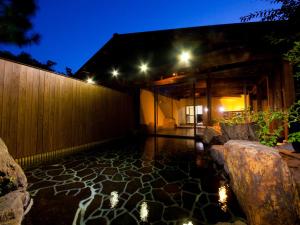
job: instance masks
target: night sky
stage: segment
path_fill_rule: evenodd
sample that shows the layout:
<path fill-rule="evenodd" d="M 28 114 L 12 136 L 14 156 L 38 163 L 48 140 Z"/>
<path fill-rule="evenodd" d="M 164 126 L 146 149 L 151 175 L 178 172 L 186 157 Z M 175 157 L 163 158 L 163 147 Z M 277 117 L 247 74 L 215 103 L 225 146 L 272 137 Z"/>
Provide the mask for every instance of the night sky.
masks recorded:
<path fill-rule="evenodd" d="M 267 1 L 261 0 L 155 0 L 67 0 L 38 0 L 39 9 L 33 19 L 34 25 L 34 31 L 40 33 L 42 37 L 40 44 L 21 48 L 0 45 L 1 50 L 7 50 L 17 53 L 24 51 L 29 53 L 35 58 L 42 62 L 46 62 L 48 59 L 59 63 L 54 69 L 64 72 L 66 66 L 70 67 L 75 72 L 97 51 L 111 38 L 114 33 L 127 33 L 145 31 L 186 27 L 240 22 L 240 17 L 256 10 L 270 8 L 271 6 Z"/>

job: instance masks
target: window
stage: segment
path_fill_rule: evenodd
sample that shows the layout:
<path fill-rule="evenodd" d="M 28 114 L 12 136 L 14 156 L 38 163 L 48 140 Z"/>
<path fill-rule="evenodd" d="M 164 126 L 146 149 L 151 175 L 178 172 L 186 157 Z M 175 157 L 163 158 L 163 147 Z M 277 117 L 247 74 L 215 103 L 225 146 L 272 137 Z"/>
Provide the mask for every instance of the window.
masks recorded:
<path fill-rule="evenodd" d="M 194 123 L 194 106 L 186 106 L 186 123 L 189 124 Z M 197 105 L 195 108 L 196 113 L 196 117 L 197 121 L 195 122 L 199 123 L 202 122 L 202 116 L 201 116 L 203 113 L 203 106 L 201 105 Z"/>

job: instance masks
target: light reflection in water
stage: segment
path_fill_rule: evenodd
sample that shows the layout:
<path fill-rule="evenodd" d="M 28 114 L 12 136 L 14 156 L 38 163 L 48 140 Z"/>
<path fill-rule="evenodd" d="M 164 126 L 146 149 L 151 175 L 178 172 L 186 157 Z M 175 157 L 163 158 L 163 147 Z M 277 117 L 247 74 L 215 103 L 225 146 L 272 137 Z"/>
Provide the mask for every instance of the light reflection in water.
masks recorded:
<path fill-rule="evenodd" d="M 227 187 L 228 189 L 227 185 L 222 185 L 219 189 L 218 194 L 219 192 L 219 201 L 218 199 L 220 206 L 221 204 L 221 208 L 225 213 L 227 210 L 227 197 L 228 199 L 227 191 Z"/>
<path fill-rule="evenodd" d="M 117 191 L 112 191 L 114 192 L 111 192 L 110 196 L 110 200 L 111 208 L 115 208 L 119 201 L 118 196 L 119 198 L 118 193 Z"/>
<path fill-rule="evenodd" d="M 188 223 L 184 223 L 183 225 L 193 225 L 193 224 L 190 220 Z"/>
<path fill-rule="evenodd" d="M 143 202 L 141 205 L 140 211 L 140 215 L 141 221 L 146 222 L 147 222 L 147 220 L 149 213 L 148 206 L 146 202 Z"/>

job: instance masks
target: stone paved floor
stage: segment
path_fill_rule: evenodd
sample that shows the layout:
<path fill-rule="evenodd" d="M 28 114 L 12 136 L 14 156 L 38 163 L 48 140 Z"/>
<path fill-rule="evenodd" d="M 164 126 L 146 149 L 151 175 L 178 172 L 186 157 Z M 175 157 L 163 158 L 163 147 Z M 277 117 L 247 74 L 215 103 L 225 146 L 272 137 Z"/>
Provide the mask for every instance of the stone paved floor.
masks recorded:
<path fill-rule="evenodd" d="M 131 141 L 118 143 L 108 146 L 103 146 L 93 150 L 66 158 L 56 163 L 26 171 L 30 185 L 29 189 L 34 201 L 33 207 L 24 220 L 23 225 L 32 225 L 103 224 L 120 224 L 124 225 L 147 224 L 164 225 L 187 224 L 189 220 L 194 224 L 214 224 L 220 221 L 229 222 L 243 220 L 244 216 L 233 194 L 227 185 L 228 181 L 222 170 L 217 167 L 203 150 L 201 144 L 195 144 L 193 140 L 158 138 L 159 139 L 149 138 L 145 142 Z M 223 198 L 226 192 L 229 198 Z"/>

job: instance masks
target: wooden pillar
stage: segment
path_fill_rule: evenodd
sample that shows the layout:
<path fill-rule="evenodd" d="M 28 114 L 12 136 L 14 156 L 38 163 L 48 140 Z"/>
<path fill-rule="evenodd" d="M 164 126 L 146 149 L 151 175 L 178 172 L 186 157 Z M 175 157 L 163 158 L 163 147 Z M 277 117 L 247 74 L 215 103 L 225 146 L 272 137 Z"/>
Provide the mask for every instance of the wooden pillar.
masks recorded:
<path fill-rule="evenodd" d="M 284 105 L 285 108 L 288 108 L 295 102 L 296 98 L 295 94 L 296 94 L 294 81 L 293 70 L 292 66 L 289 62 L 285 61 L 283 62 L 282 75 L 282 90 Z"/>
<path fill-rule="evenodd" d="M 283 107 L 286 112 L 290 106 L 294 103 L 296 99 L 295 94 L 294 78 L 293 74 L 293 70 L 292 66 L 289 62 L 285 61 L 283 61 L 282 66 L 281 80 L 282 80 L 282 90 Z M 284 126 L 284 132 L 285 140 L 289 139 L 288 138 L 288 121 L 285 121 Z"/>
<path fill-rule="evenodd" d="M 195 80 L 193 83 L 193 104 L 194 108 L 193 106 L 194 110 L 194 137 L 196 137 L 196 101 L 195 96 L 196 98 L 195 94 L 196 96 L 195 85 Z"/>
<path fill-rule="evenodd" d="M 157 99 L 158 101 L 157 95 L 158 97 L 157 93 L 157 89 L 155 86 L 153 90 L 154 98 L 154 134 L 156 137 L 157 133 L 157 120 L 158 122 L 157 114 L 157 110 L 158 112 L 157 107 Z"/>
<path fill-rule="evenodd" d="M 206 81 L 206 86 L 207 86 L 206 90 L 207 106 L 208 109 L 207 114 L 207 123 L 208 125 L 212 125 L 212 118 L 211 114 L 212 116 L 212 111 L 211 106 L 212 108 L 211 99 L 211 82 L 209 78 L 207 78 Z"/>
<path fill-rule="evenodd" d="M 257 103 L 257 111 L 262 111 L 262 91 L 260 85 L 256 85 L 256 89 Z"/>
<path fill-rule="evenodd" d="M 246 113 L 248 108 L 247 99 L 247 88 L 245 80 L 243 84 L 243 88 L 244 102 L 244 110 Z"/>

